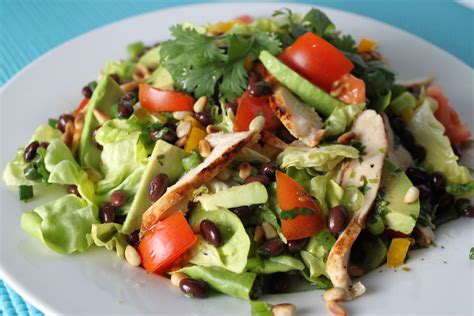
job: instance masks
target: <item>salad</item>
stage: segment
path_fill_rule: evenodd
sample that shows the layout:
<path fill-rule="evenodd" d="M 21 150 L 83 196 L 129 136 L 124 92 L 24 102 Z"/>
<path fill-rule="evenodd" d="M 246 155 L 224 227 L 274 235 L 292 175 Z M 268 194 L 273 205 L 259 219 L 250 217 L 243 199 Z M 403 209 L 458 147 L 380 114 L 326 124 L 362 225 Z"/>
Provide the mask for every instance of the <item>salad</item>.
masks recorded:
<path fill-rule="evenodd" d="M 471 143 L 469 127 L 462 123 L 440 86 L 433 83 L 433 79 L 400 84 L 373 39 L 359 39 L 341 33 L 324 13 L 315 8 L 302 15 L 283 8 L 268 18 L 238 17 L 230 21 L 207 25 L 179 24 L 171 27 L 171 39 L 150 47 L 139 41 L 127 46 L 127 59 L 108 62 L 95 79 L 82 88 L 83 99 L 77 108 L 39 126 L 26 146 L 19 149 L 2 174 L 6 185 L 18 188 L 20 201 L 33 200 L 47 186 L 63 195 L 22 215 L 21 228 L 53 251 L 65 255 L 84 252 L 93 247 L 104 247 L 130 264 L 167 277 L 189 297 L 205 298 L 213 291 L 250 301 L 253 315 L 296 315 L 296 307 L 289 303 L 272 305 L 258 299 L 262 294 L 287 292 L 296 281 L 324 290 L 323 298 L 333 315 L 346 315 L 343 303 L 364 294 L 365 288 L 358 278 L 384 264 L 393 269 L 404 264 L 410 250 L 433 245 L 437 226 L 462 216 L 473 217 L 474 181 L 468 167 L 460 165 L 459 158 Z"/>

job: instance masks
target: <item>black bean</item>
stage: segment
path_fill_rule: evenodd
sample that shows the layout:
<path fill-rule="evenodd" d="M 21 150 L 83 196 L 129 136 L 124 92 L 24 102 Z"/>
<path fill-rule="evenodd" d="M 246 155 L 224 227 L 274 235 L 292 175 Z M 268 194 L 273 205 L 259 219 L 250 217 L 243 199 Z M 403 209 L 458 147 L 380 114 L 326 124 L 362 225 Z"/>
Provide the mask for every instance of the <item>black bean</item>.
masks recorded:
<path fill-rule="evenodd" d="M 260 251 L 262 255 L 272 257 L 280 255 L 284 250 L 285 249 L 285 245 L 280 239 L 276 238 L 265 241 L 260 247 Z"/>
<path fill-rule="evenodd" d="M 276 136 L 282 140 L 286 143 L 291 143 L 297 139 L 283 126 L 276 131 Z"/>
<path fill-rule="evenodd" d="M 139 230 L 136 230 L 130 234 L 126 235 L 126 239 L 129 245 L 136 246 L 138 243 L 140 239 L 139 236 Z"/>
<path fill-rule="evenodd" d="M 446 179 L 444 175 L 440 172 L 434 172 L 431 174 L 430 181 L 430 185 L 433 192 L 436 193 L 444 192 L 445 191 L 446 183 Z"/>
<path fill-rule="evenodd" d="M 449 210 L 454 206 L 455 200 L 454 195 L 446 192 L 440 196 L 437 209 L 437 212 L 444 212 Z"/>
<path fill-rule="evenodd" d="M 275 273 L 271 275 L 270 280 L 270 288 L 273 293 L 283 293 L 288 291 L 290 282 L 289 283 L 289 278 L 287 274 L 283 273 L 279 272 L 281 273 Z"/>
<path fill-rule="evenodd" d="M 212 221 L 208 220 L 202 220 L 200 226 L 200 231 L 203 236 L 207 242 L 217 247 L 221 246 L 223 241 L 222 236 L 218 227 Z"/>
<path fill-rule="evenodd" d="M 110 197 L 109 200 L 110 203 L 117 208 L 119 208 L 123 206 L 127 201 L 128 199 L 127 194 L 125 191 L 121 190 L 117 190 L 113 192 Z"/>
<path fill-rule="evenodd" d="M 471 218 L 474 218 L 474 207 L 473 205 L 469 205 L 462 213 L 463 216 Z"/>
<path fill-rule="evenodd" d="M 461 158 L 462 154 L 462 150 L 460 145 L 458 144 L 452 144 L 452 148 L 455 155 L 459 158 Z"/>
<path fill-rule="evenodd" d="M 402 117 L 397 116 L 393 118 L 392 117 L 390 124 L 392 128 L 396 134 L 400 134 L 404 132 L 405 130 L 405 123 Z"/>
<path fill-rule="evenodd" d="M 267 176 L 258 174 L 260 175 L 255 175 L 247 177 L 245 181 L 246 184 L 254 182 L 259 182 L 265 186 L 266 186 L 270 185 L 271 181 L 270 180 Z"/>
<path fill-rule="evenodd" d="M 247 218 L 253 213 L 251 208 L 248 206 L 240 206 L 242 207 L 238 207 L 230 209 L 233 213 L 237 215 L 240 219 L 245 219 Z"/>
<path fill-rule="evenodd" d="M 306 244 L 308 239 L 306 238 L 303 239 L 295 240 L 288 241 L 287 245 L 288 249 L 288 251 L 292 254 L 298 253 Z"/>
<path fill-rule="evenodd" d="M 413 135 L 409 132 L 405 130 L 401 134 L 400 132 L 400 137 L 401 141 L 405 147 L 409 150 L 415 146 L 415 139 Z"/>
<path fill-rule="evenodd" d="M 120 79 L 119 75 L 115 74 L 110 74 L 110 76 L 109 74 L 110 78 L 114 80 L 115 82 L 120 83 Z"/>
<path fill-rule="evenodd" d="M 420 163 L 424 161 L 426 157 L 426 150 L 423 146 L 419 145 L 415 145 L 409 149 L 410 152 L 412 156 L 416 162 Z"/>
<path fill-rule="evenodd" d="M 420 184 L 416 186 L 418 188 L 419 192 L 419 198 L 422 199 L 426 199 L 431 197 L 431 192 L 430 188 L 426 185 L 422 184 Z"/>
<path fill-rule="evenodd" d="M 261 80 L 260 79 L 256 73 L 251 73 L 249 76 L 248 85 L 248 89 L 251 95 L 255 97 L 261 97 L 266 95 L 271 94 L 272 90 L 273 90 L 271 84 Z"/>
<path fill-rule="evenodd" d="M 69 194 L 73 194 L 79 197 L 81 197 L 80 192 L 79 194 L 78 187 L 75 185 L 68 185 L 67 190 L 67 191 Z"/>
<path fill-rule="evenodd" d="M 454 205 L 454 207 L 457 211 L 461 212 L 465 210 L 470 204 L 470 200 L 466 198 L 461 198 L 457 199 Z"/>
<path fill-rule="evenodd" d="M 109 202 L 105 202 L 105 203 L 101 205 L 100 210 L 100 214 L 99 214 L 101 222 L 104 223 L 109 223 L 114 222 L 115 216 L 115 212 L 116 210 L 114 206 Z"/>
<path fill-rule="evenodd" d="M 200 112 L 195 114 L 195 119 L 201 123 L 202 125 L 207 126 L 211 124 L 212 124 L 213 120 L 211 114 L 208 112 L 203 111 L 205 112 Z"/>
<path fill-rule="evenodd" d="M 49 142 L 41 142 L 39 146 L 42 148 L 47 149 L 48 145 L 49 147 Z"/>
<path fill-rule="evenodd" d="M 237 113 L 238 106 L 238 102 L 234 100 L 235 101 L 231 101 L 225 104 L 225 108 L 227 112 L 227 109 L 231 109 L 234 115 L 238 114 Z"/>
<path fill-rule="evenodd" d="M 24 150 L 23 157 L 26 162 L 29 162 L 33 160 L 36 156 L 38 147 L 39 147 L 39 142 L 37 141 L 32 141 Z"/>
<path fill-rule="evenodd" d="M 122 225 L 124 222 L 126 218 L 126 215 L 118 215 L 120 216 L 116 216 L 114 220 L 115 223 Z"/>
<path fill-rule="evenodd" d="M 207 284 L 201 281 L 189 278 L 182 279 L 179 285 L 180 288 L 186 295 L 187 296 L 195 298 L 204 298 L 208 297 L 209 293 L 209 292 Z"/>
<path fill-rule="evenodd" d="M 277 168 L 274 162 L 267 162 L 261 166 L 259 171 L 260 173 L 261 174 L 267 177 L 272 180 L 274 180 L 275 176 L 275 173 Z"/>
<path fill-rule="evenodd" d="M 98 126 L 93 130 L 92 137 L 93 142 L 96 147 L 97 148 L 101 150 L 103 149 L 103 146 L 97 142 L 96 138 L 96 134 L 99 129 L 100 129 L 101 125 Z"/>
<path fill-rule="evenodd" d="M 136 100 L 136 94 L 133 92 L 130 92 L 126 93 L 123 97 L 122 95 L 122 100 L 131 102 L 135 100 Z"/>
<path fill-rule="evenodd" d="M 93 92 L 90 86 L 88 85 L 87 85 L 82 88 L 82 93 L 85 98 L 90 99 L 93 93 Z"/>
<path fill-rule="evenodd" d="M 344 206 L 340 205 L 339 205 L 330 209 L 328 217 L 328 227 L 330 231 L 334 234 L 338 234 L 342 232 L 346 227 L 347 226 L 349 217 L 347 212 Z"/>
<path fill-rule="evenodd" d="M 150 183 L 149 188 L 149 197 L 152 202 L 156 201 L 164 195 L 169 184 L 169 180 L 166 174 L 160 173 L 158 175 L 154 177 Z"/>
<path fill-rule="evenodd" d="M 132 115 L 134 111 L 133 107 L 131 103 L 127 101 L 122 101 L 119 105 L 119 116 L 126 119 L 130 117 Z"/>
<path fill-rule="evenodd" d="M 64 114 L 60 116 L 58 120 L 57 127 L 60 131 L 64 133 L 66 128 L 67 123 L 71 121 L 71 122 L 74 121 L 74 117 L 72 115 L 68 114 Z"/>
<path fill-rule="evenodd" d="M 430 176 L 428 172 L 427 172 L 423 169 L 419 167 L 410 167 L 406 169 L 406 174 L 413 183 L 417 185 L 420 184 L 428 184 L 428 183 Z"/>

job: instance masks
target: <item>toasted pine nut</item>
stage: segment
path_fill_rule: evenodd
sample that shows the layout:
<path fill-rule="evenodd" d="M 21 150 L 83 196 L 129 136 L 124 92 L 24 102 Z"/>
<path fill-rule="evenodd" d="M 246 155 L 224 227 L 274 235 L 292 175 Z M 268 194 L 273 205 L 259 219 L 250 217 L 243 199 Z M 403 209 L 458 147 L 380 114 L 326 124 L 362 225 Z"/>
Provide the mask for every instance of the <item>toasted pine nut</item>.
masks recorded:
<path fill-rule="evenodd" d="M 404 198 L 404 203 L 409 204 L 415 203 L 418 200 L 419 196 L 419 189 L 414 186 L 411 186 L 407 191 Z"/>
<path fill-rule="evenodd" d="M 182 120 L 187 116 L 193 115 L 192 114 L 192 113 L 188 111 L 176 111 L 172 113 L 173 117 L 177 120 Z"/>
<path fill-rule="evenodd" d="M 214 125 L 211 124 L 206 127 L 206 131 L 208 134 L 221 132 L 221 129 L 218 127 Z"/>
<path fill-rule="evenodd" d="M 128 263 L 133 266 L 139 266 L 141 263 L 141 258 L 139 254 L 133 246 L 129 245 L 128 244 L 125 250 L 125 258 Z"/>
<path fill-rule="evenodd" d="M 180 283 L 183 279 L 187 278 L 187 275 L 183 274 L 185 273 L 177 272 L 176 272 L 171 274 L 171 282 L 175 287 L 179 287 Z"/>
<path fill-rule="evenodd" d="M 264 234 L 264 230 L 263 230 L 262 226 L 258 225 L 255 227 L 254 237 L 254 241 L 257 243 L 258 243 L 263 240 L 262 239 Z"/>
<path fill-rule="evenodd" d="M 203 140 L 200 140 L 198 146 L 199 150 L 199 154 L 204 158 L 209 156 L 211 152 L 211 147 L 209 143 L 205 139 L 201 139 Z"/>
<path fill-rule="evenodd" d="M 344 307 L 340 304 L 334 301 L 328 301 L 327 306 L 327 307 L 332 314 L 334 316 L 346 316 L 347 314 L 347 313 Z"/>
<path fill-rule="evenodd" d="M 348 272 L 351 277 L 359 277 L 363 275 L 363 269 L 361 267 L 354 265 L 350 265 L 348 268 Z"/>
<path fill-rule="evenodd" d="M 239 177 L 243 180 L 247 179 L 250 175 L 251 171 L 251 167 L 249 163 L 248 162 L 244 162 L 240 165 L 239 170 Z"/>
<path fill-rule="evenodd" d="M 180 137 L 175 143 L 176 146 L 178 147 L 182 147 L 184 146 L 187 139 L 187 136 L 182 136 L 184 137 Z"/>
<path fill-rule="evenodd" d="M 69 121 L 66 125 L 64 134 L 62 135 L 62 139 L 65 144 L 70 148 L 71 148 L 72 144 L 75 127 L 74 128 L 74 123 L 71 121 Z"/>
<path fill-rule="evenodd" d="M 328 302 L 331 301 L 339 301 L 344 299 L 346 292 L 343 288 L 335 287 L 332 288 L 327 290 L 326 290 L 323 295 L 323 299 Z"/>
<path fill-rule="evenodd" d="M 190 132 L 192 127 L 192 123 L 189 121 L 183 121 L 177 126 L 176 130 L 176 134 L 178 138 L 184 137 L 188 135 Z"/>
<path fill-rule="evenodd" d="M 138 81 L 133 81 L 125 83 L 121 85 L 120 86 L 121 90 L 126 93 L 134 90 L 139 87 L 140 82 Z"/>
<path fill-rule="evenodd" d="M 275 316 L 296 316 L 296 306 L 293 304 L 283 303 L 285 304 L 278 304 L 273 306 L 272 309 L 272 314 Z"/>
<path fill-rule="evenodd" d="M 228 169 L 225 169 L 219 173 L 216 177 L 218 180 L 224 181 L 227 181 L 230 177 L 231 175 Z"/>
<path fill-rule="evenodd" d="M 94 116 L 100 125 L 104 124 L 106 121 L 110 119 L 108 115 L 104 112 L 97 108 L 93 110 L 93 112 Z"/>
<path fill-rule="evenodd" d="M 352 298 L 355 298 L 364 294 L 366 290 L 366 288 L 360 281 L 353 284 L 350 290 Z"/>
<path fill-rule="evenodd" d="M 148 69 L 144 65 L 140 64 L 136 64 L 136 68 L 132 76 L 133 80 L 138 82 L 142 81 L 146 79 L 150 76 L 150 73 Z"/>
<path fill-rule="evenodd" d="M 207 98 L 206 96 L 202 96 L 194 103 L 193 108 L 194 112 L 199 113 L 204 111 L 207 103 Z"/>
<path fill-rule="evenodd" d="M 261 225 L 264 231 L 265 238 L 268 240 L 271 239 L 278 237 L 278 234 L 274 227 L 272 225 L 265 221 L 263 221 Z"/>
<path fill-rule="evenodd" d="M 263 127 L 265 123 L 265 118 L 262 116 L 258 116 L 254 118 L 249 125 L 249 130 L 252 131 L 259 133 L 259 132 L 263 130 Z"/>
<path fill-rule="evenodd" d="M 74 120 L 74 131 L 72 139 L 71 148 L 71 149 L 74 153 L 77 149 L 79 145 L 84 123 L 84 113 L 82 112 L 78 112 Z"/>
<path fill-rule="evenodd" d="M 352 131 L 347 131 L 349 132 L 344 133 L 337 138 L 337 143 L 340 144 L 348 144 L 351 140 L 355 138 L 356 134 Z"/>

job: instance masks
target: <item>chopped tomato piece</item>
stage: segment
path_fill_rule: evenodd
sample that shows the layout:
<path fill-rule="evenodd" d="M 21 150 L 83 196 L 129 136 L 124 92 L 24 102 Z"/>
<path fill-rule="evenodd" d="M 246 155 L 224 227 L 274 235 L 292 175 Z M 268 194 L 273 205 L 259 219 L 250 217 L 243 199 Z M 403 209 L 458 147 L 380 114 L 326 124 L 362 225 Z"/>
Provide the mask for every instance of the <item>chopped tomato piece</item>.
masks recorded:
<path fill-rule="evenodd" d="M 330 91 L 335 81 L 339 79 L 345 74 L 349 73 L 354 67 L 353 63 L 342 53 L 334 46 L 322 38 L 310 32 L 299 37 L 291 46 L 286 48 L 279 57 L 284 63 L 310 81 L 325 90 Z"/>
<path fill-rule="evenodd" d="M 254 20 L 251 16 L 247 15 L 239 15 L 241 16 L 237 16 L 234 20 L 241 22 L 245 24 L 249 24 L 253 22 Z"/>
<path fill-rule="evenodd" d="M 139 101 L 142 107 L 150 111 L 156 112 L 165 111 L 193 111 L 194 99 L 192 96 L 180 92 L 174 91 L 167 91 L 147 85 L 141 84 L 139 87 Z"/>
<path fill-rule="evenodd" d="M 309 209 L 313 211 L 313 214 L 303 215 L 297 215 L 291 219 L 282 219 L 281 223 L 283 235 L 289 240 L 295 240 L 310 237 L 324 228 L 324 221 L 319 207 L 313 199 L 309 196 L 301 185 L 289 176 L 277 170 L 276 176 L 277 188 L 277 197 L 279 206 L 282 211 L 292 211 L 297 208 Z"/>
<path fill-rule="evenodd" d="M 267 97 L 253 97 L 248 90 L 240 98 L 236 116 L 234 124 L 234 131 L 245 131 L 249 129 L 249 125 L 254 118 L 262 114 L 265 119 L 264 129 L 269 130 L 278 128 L 281 124 L 281 121 L 275 116 L 273 112 L 269 106 Z"/>
<path fill-rule="evenodd" d="M 470 138 L 471 134 L 468 127 L 460 121 L 458 113 L 454 110 L 450 104 L 448 99 L 444 93 L 441 87 L 436 85 L 432 85 L 427 88 L 427 95 L 435 99 L 438 103 L 438 107 L 435 113 L 435 117 L 442 123 L 446 130 L 446 135 L 450 140 L 452 144 L 458 144 L 467 140 Z"/>
<path fill-rule="evenodd" d="M 88 98 L 84 98 L 74 112 L 74 115 L 78 115 L 76 114 L 78 113 L 86 107 L 89 101 L 89 99 Z"/>
<path fill-rule="evenodd" d="M 346 104 L 362 104 L 366 102 L 365 85 L 364 81 L 350 74 L 345 74 L 333 84 L 333 87 L 330 93 L 333 96 L 338 98 L 342 102 Z"/>
<path fill-rule="evenodd" d="M 138 247 L 138 250 L 142 258 L 143 267 L 148 271 L 152 273 L 162 274 L 166 272 L 176 260 L 180 258 L 186 251 L 196 243 L 197 239 L 182 212 L 178 212 L 151 227 L 142 238 Z"/>

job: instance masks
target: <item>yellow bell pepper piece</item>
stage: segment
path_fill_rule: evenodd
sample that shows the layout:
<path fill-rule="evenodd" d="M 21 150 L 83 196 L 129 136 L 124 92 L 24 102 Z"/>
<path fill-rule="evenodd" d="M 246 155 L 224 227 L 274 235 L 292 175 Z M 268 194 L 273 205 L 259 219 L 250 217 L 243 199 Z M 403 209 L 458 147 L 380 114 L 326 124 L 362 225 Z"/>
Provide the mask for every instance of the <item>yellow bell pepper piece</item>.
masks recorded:
<path fill-rule="evenodd" d="M 377 41 L 365 38 L 362 38 L 359 43 L 357 49 L 358 53 L 366 53 L 372 51 L 376 48 L 377 45 Z"/>
<path fill-rule="evenodd" d="M 410 240 L 407 238 L 394 238 L 391 242 L 387 255 L 387 266 L 390 268 L 395 268 L 403 264 L 407 254 L 410 244 Z"/>
<path fill-rule="evenodd" d="M 190 121 L 191 122 L 191 126 L 202 130 L 204 131 L 206 128 L 198 121 L 194 118 L 192 116 L 188 115 L 182 120 L 186 121 Z"/>
<path fill-rule="evenodd" d="M 415 113 L 413 109 L 409 108 L 410 109 L 407 109 L 401 113 L 402 118 L 403 118 L 406 123 L 410 122 L 413 117 L 414 117 Z"/>
<path fill-rule="evenodd" d="M 219 34 L 222 33 L 226 33 L 231 30 L 233 26 L 239 24 L 243 24 L 242 22 L 235 20 L 230 20 L 232 21 L 224 22 L 220 22 L 213 24 L 212 24 L 207 27 L 207 31 L 211 33 Z"/>
<path fill-rule="evenodd" d="M 198 147 L 199 141 L 205 138 L 206 136 L 206 132 L 198 128 L 194 127 L 192 127 L 191 131 L 188 136 L 184 146 L 184 150 L 186 153 L 190 153 L 195 149 Z"/>

